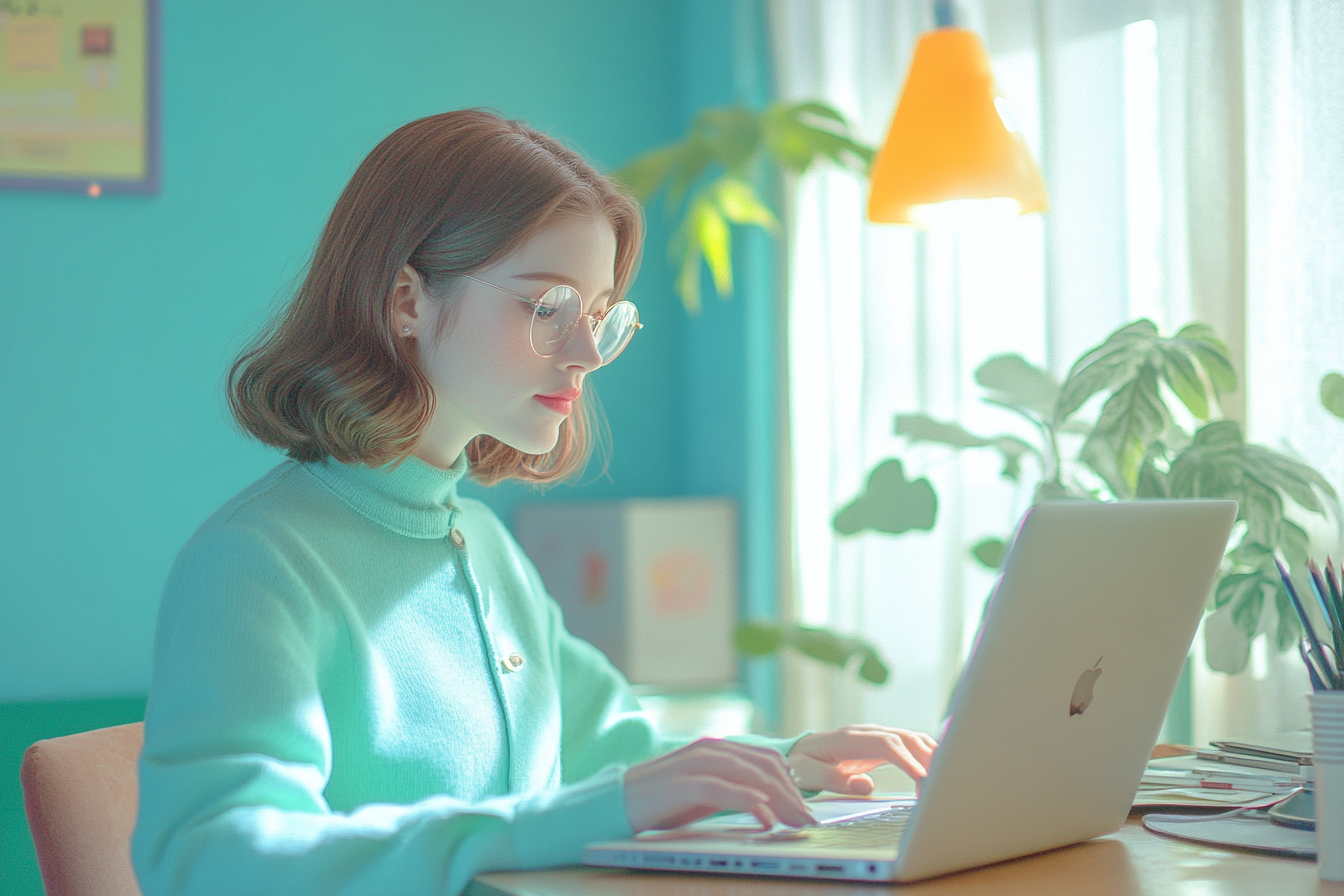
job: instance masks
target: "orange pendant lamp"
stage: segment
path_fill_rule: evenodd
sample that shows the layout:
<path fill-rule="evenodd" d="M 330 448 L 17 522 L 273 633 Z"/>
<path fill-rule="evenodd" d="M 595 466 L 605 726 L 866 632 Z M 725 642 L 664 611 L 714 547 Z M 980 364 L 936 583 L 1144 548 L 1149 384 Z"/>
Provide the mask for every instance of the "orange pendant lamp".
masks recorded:
<path fill-rule="evenodd" d="M 986 48 L 975 32 L 951 26 L 950 3 L 940 2 L 935 6 L 940 27 L 921 36 L 885 142 L 879 151 L 872 170 L 868 214 L 870 221 L 927 226 L 947 217 L 948 210 L 974 208 L 1017 214 L 1046 211 L 1048 203 L 1045 185 L 1020 133 L 1010 132 L 999 110 L 1003 101 L 995 82 Z"/>

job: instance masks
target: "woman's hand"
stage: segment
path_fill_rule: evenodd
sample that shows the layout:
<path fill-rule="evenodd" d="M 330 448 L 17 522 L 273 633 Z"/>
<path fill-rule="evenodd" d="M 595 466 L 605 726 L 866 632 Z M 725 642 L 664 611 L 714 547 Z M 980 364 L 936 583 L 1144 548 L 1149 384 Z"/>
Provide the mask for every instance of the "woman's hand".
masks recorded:
<path fill-rule="evenodd" d="M 632 827 L 636 832 L 676 827 L 724 810 L 751 813 L 767 829 L 779 822 L 794 826 L 816 823 L 803 800 L 784 759 L 777 751 L 716 739 L 701 739 L 677 750 L 629 768 L 624 775 L 626 809 Z"/>
<path fill-rule="evenodd" d="M 868 795 L 874 791 L 874 781 L 867 773 L 884 764 L 891 764 L 901 769 L 918 782 L 927 775 L 930 762 L 937 745 L 933 738 L 926 734 L 876 725 L 851 725 L 836 730 L 808 735 L 799 740 L 789 752 L 787 760 L 798 786 L 805 790 L 827 790 L 841 794 Z"/>

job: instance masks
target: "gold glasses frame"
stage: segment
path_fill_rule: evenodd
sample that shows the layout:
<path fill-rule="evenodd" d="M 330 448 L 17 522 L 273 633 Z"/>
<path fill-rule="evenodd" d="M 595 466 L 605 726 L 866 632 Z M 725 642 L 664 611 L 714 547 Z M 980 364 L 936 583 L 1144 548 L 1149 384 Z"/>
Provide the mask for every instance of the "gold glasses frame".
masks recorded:
<path fill-rule="evenodd" d="M 643 328 L 643 324 L 639 322 L 637 305 L 627 300 L 621 300 L 608 306 L 600 312 L 592 313 L 582 311 L 582 298 L 576 289 L 567 285 L 557 285 L 549 288 L 538 300 L 470 274 L 460 274 L 459 276 L 512 295 L 532 309 L 532 317 L 529 323 L 529 342 L 532 349 L 539 357 L 551 357 L 563 349 L 568 342 L 581 319 L 585 317 L 589 318 L 592 334 L 596 337 L 600 326 L 613 311 L 621 306 L 628 306 L 634 316 L 629 332 L 621 343 L 609 357 L 603 356 L 602 365 L 608 364 L 622 353 L 636 331 Z M 539 309 L 547 306 L 546 297 L 564 290 L 572 292 L 579 305 L 579 314 L 560 334 L 554 344 L 554 349 L 547 353 L 538 348 L 536 334 Z M 551 306 L 558 307 L 561 302 L 552 302 Z"/>

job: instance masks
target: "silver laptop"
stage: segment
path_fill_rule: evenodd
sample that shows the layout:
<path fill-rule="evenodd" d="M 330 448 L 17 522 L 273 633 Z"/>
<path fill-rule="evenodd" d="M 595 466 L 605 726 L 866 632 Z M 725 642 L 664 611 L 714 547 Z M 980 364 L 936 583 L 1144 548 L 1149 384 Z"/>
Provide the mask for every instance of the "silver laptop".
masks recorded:
<path fill-rule="evenodd" d="M 952 698 L 950 719 L 918 799 L 903 807 L 886 805 L 875 816 L 842 818 L 814 827 L 765 831 L 709 829 L 701 825 L 591 845 L 584 851 L 585 864 L 612 867 L 876 881 L 921 879 L 1067 845 L 1119 830 L 1126 819 L 1211 589 L 1237 513 L 1235 501 L 1182 500 L 1099 503 L 1082 501 L 1042 503 L 1027 512 L 1013 541 L 976 642 Z"/>

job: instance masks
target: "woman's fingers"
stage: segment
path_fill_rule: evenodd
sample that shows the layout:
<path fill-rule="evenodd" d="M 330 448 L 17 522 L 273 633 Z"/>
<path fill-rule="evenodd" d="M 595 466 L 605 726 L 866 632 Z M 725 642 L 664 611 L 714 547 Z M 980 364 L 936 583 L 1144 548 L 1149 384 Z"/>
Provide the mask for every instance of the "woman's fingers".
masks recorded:
<path fill-rule="evenodd" d="M 703 740 L 626 770 L 625 782 L 627 811 L 636 831 L 677 826 L 723 810 L 747 812 L 767 827 L 783 822 L 794 826 L 815 823 L 791 777 L 787 765 L 777 752 L 726 741 Z"/>
<path fill-rule="evenodd" d="M 826 790 L 836 793 L 864 796 L 873 792 L 874 784 L 871 777 L 861 772 L 857 773 L 843 767 L 819 760 L 810 756 L 803 755 L 790 758 L 794 771 L 794 777 L 800 787 L 809 790 Z"/>
<path fill-rule="evenodd" d="M 874 725 L 852 725 L 837 730 L 808 736 L 796 744 L 788 759 L 795 770 L 805 769 L 798 774 L 801 785 L 809 789 L 820 787 L 842 793 L 871 793 L 872 779 L 865 774 L 883 764 L 892 764 L 917 780 L 926 776 L 937 744 L 931 737 L 920 733 Z M 804 761 L 803 757 L 826 766 L 826 772 Z"/>
<path fill-rule="evenodd" d="M 892 735 L 882 739 L 889 751 L 888 761 L 904 771 L 912 777 L 918 779 L 927 776 L 927 769 L 925 764 L 916 759 L 903 737 Z M 926 761 L 931 757 L 931 751 L 921 749 Z"/>
<path fill-rule="evenodd" d="M 779 815 L 790 824 L 811 823 L 811 816 L 793 779 L 788 765 L 777 751 L 727 741 L 706 739 L 696 742 L 667 756 L 689 772 L 713 775 L 722 779 L 748 785 L 767 794 Z"/>

